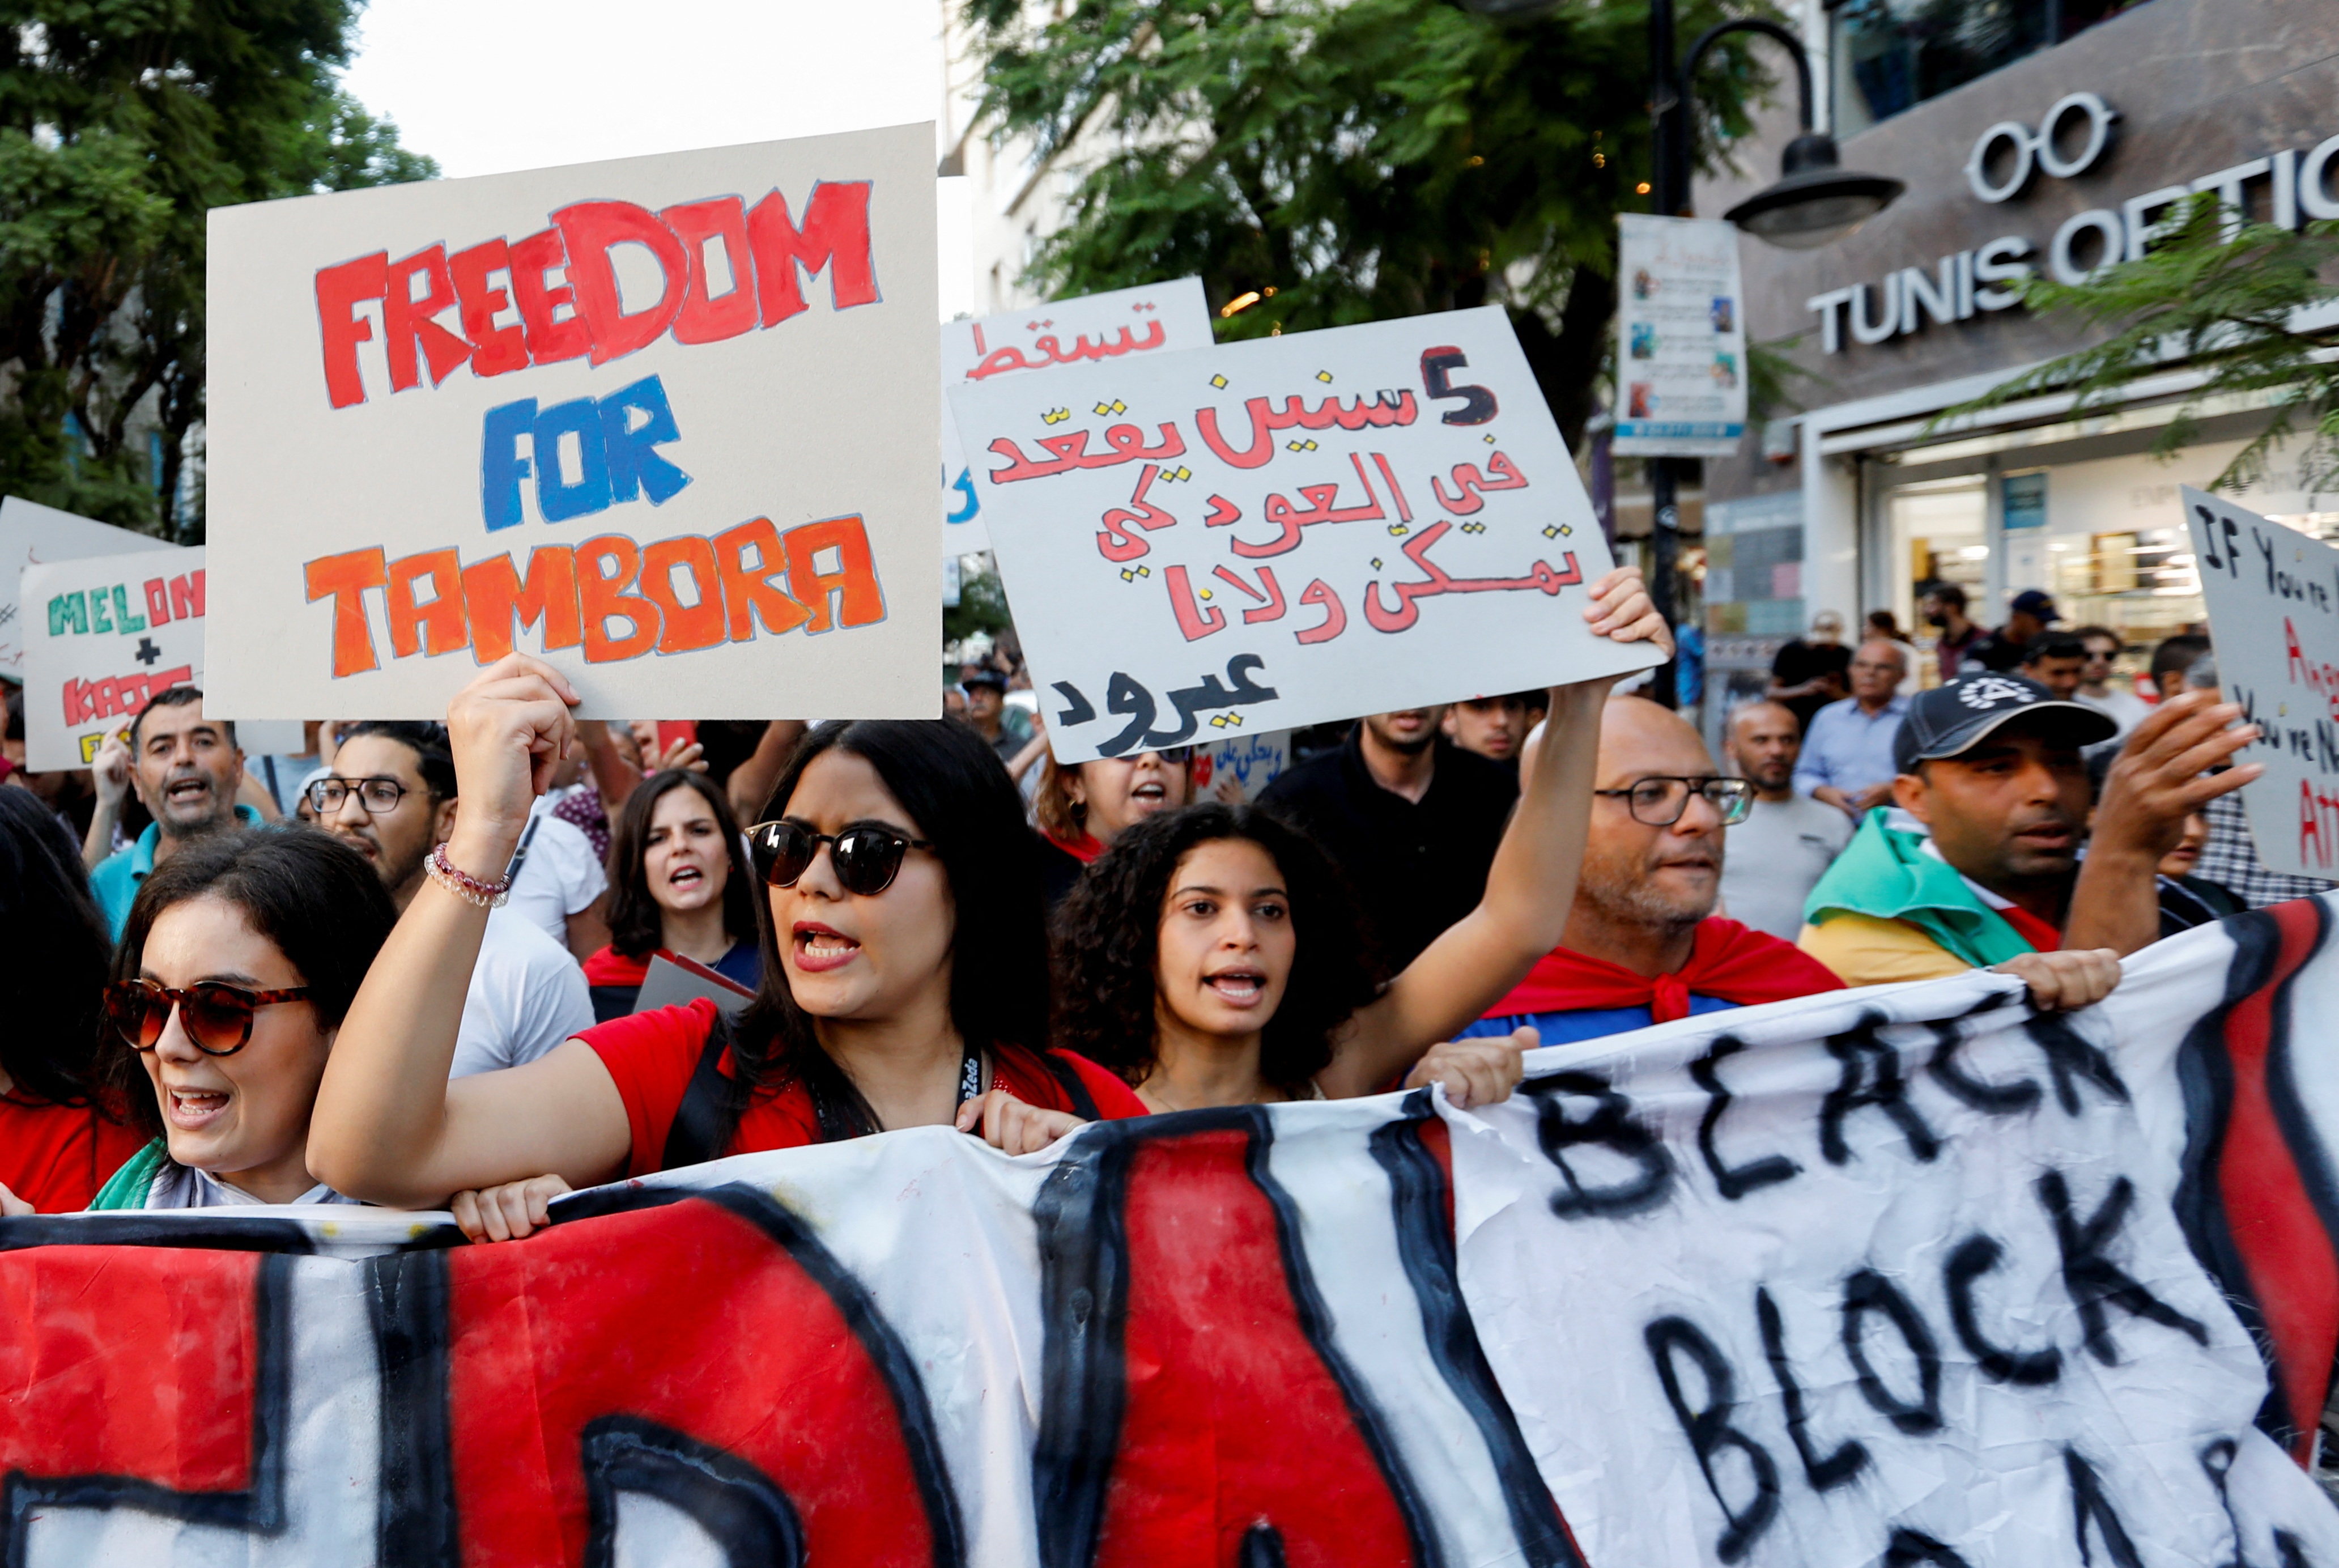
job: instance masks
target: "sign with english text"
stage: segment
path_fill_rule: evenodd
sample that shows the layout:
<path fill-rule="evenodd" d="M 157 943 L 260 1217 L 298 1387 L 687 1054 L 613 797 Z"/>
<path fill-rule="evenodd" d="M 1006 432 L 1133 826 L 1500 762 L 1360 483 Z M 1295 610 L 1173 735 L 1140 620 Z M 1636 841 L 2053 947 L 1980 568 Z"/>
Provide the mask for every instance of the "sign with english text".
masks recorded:
<path fill-rule="evenodd" d="M 948 390 L 1025 371 L 1207 347 L 1214 341 L 1211 318 L 1199 279 L 1190 278 L 1061 301 L 942 326 L 943 551 L 950 557 L 991 548 L 971 468 L 948 404 Z"/>
<path fill-rule="evenodd" d="M 934 716 L 933 626 L 940 609 L 933 495 L 935 266 L 931 126 L 919 125 L 463 180 L 429 182 L 214 210 L 210 218 L 209 537 L 220 601 L 208 692 L 228 717 L 436 717 L 471 675 L 517 648 L 548 659 L 579 689 L 586 716 L 672 711 L 678 692 L 702 717 Z"/>
<path fill-rule="evenodd" d="M 2146 949 L 2106 1003 L 2075 1015 L 2032 1013 L 2018 981 L 1988 971 L 1745 1009 L 1536 1053 L 1508 1103 L 1458 1112 L 1432 1093 L 1231 1108 L 1096 1124 L 1018 1160 L 943 1127 L 728 1159 L 559 1198 L 545 1235 L 466 1247 L 444 1217 L 314 1207 L 0 1219 L 0 1445 L 15 1505 L 0 1520 L 8 1562 L 202 1565 L 775 1563 L 1079 1568 L 1281 1563 L 1364 1568 L 2178 1568 L 2339 1565 L 2339 1516 L 2306 1471 L 2339 1338 L 2333 1100 L 2308 1069 L 2339 992 L 2330 898 L 2259 911 Z"/>
<path fill-rule="evenodd" d="M 163 543 L 154 537 L 98 522 L 12 496 L 0 500 L 0 676 L 22 681 L 26 626 L 18 599 L 19 577 L 25 569 L 38 565 L 104 556 L 149 552 Z"/>
<path fill-rule="evenodd" d="M 1618 456 L 1725 457 L 1736 452 L 1745 431 L 1748 405 L 1746 350 L 1737 229 L 1728 222 L 1625 213 L 1619 216 L 1616 378 L 1620 394 L 1612 449 Z"/>
<path fill-rule="evenodd" d="M 207 577 L 204 549 L 163 546 L 148 539 L 146 551 L 38 565 L 25 569 L 19 582 L 26 645 L 24 667 L 27 768 L 34 771 L 88 768 L 105 735 L 123 730 L 157 692 L 180 685 L 202 685 L 205 676 Z"/>
<path fill-rule="evenodd" d="M 2260 861 L 2275 873 L 2329 880 L 2339 877 L 2339 549 L 2208 493 L 2181 487 L 2188 532 L 2211 627 L 2220 685 L 2226 699 L 2241 704 L 2263 733 L 2235 762 L 2261 764 L 2266 772 L 2239 792 Z"/>
<path fill-rule="evenodd" d="M 1657 661 L 1650 645 L 1619 645 L 1591 634 L 1582 613 L 1612 560 L 1572 462 L 1501 309 L 1489 308 L 1247 341 L 952 390 L 952 404 L 1059 763 L 1117 755 L 1644 668 Z"/>

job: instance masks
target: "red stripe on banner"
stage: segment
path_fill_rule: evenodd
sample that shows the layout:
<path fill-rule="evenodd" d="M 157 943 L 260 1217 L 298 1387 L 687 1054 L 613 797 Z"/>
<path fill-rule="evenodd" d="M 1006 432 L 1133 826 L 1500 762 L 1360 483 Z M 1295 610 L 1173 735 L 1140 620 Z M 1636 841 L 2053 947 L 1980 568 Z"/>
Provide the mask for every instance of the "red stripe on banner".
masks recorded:
<path fill-rule="evenodd" d="M 2298 900 L 2263 911 L 2277 926 L 2280 946 L 2267 983 L 2235 1002 L 2227 1018 L 2224 1039 L 2233 1076 L 2233 1099 L 2218 1162 L 2218 1192 L 2227 1226 L 2272 1344 L 2275 1373 L 2295 1433 L 2291 1450 L 2302 1465 L 2310 1460 L 2339 1336 L 2339 1262 L 2275 1113 L 2267 1071 L 2279 991 L 2314 954 L 2319 943 L 2317 912 L 2311 902 Z"/>
<path fill-rule="evenodd" d="M 12 1252 L 0 1267 L 0 1317 L 18 1330 L 0 1336 L 0 1471 L 32 1477 L 98 1476 L 129 1478 L 183 1494 L 239 1493 L 252 1488 L 257 1387 L 257 1281 L 262 1259 L 256 1254 L 56 1245 Z"/>

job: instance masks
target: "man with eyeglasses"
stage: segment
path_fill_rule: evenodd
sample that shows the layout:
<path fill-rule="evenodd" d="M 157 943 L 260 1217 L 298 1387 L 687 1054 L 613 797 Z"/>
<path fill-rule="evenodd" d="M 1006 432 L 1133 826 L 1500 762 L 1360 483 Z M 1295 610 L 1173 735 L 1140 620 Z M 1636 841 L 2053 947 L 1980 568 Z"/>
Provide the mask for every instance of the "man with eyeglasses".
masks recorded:
<path fill-rule="evenodd" d="M 1872 813 L 1811 896 L 1800 946 L 1851 986 L 1929 978 L 2068 951 L 2125 957 L 2158 938 L 2157 866 L 2183 835 L 2185 817 L 2258 775 L 2257 764 L 2206 773 L 2255 738 L 2237 706 L 2196 692 L 2165 702 L 2136 729 L 2110 767 L 2097 803 L 2081 749 L 2112 736 L 2114 722 L 2099 710 L 2014 674 L 1975 673 L 1913 699 L 1896 739 L 1895 810 Z"/>
<path fill-rule="evenodd" d="M 346 730 L 329 774 L 310 780 L 306 792 L 318 825 L 367 859 L 401 913 L 425 881 L 425 857 L 452 833 L 459 808 L 455 771 L 443 725 L 367 720 Z M 507 907 L 491 913 L 466 998 L 450 1077 L 521 1065 L 545 1054 L 596 1022 L 587 981 L 572 956 L 526 915 Z"/>
<path fill-rule="evenodd" d="M 1603 714 L 1589 835 L 1564 942 L 1465 1036 L 1505 1036 L 1519 1027 L 1534 1027 L 1545 1046 L 1599 1037 L 1690 1016 L 1838 989 L 1841 982 L 1788 942 L 1715 914 L 1729 825 L 1744 820 L 1755 789 L 1747 778 L 1719 774 L 1697 731 L 1682 717 L 1645 699 L 1622 695 L 1608 701 Z"/>
<path fill-rule="evenodd" d="M 1873 637 L 1860 645 L 1849 667 L 1852 695 L 1821 708 L 1810 720 L 1793 774 L 1796 791 L 1842 811 L 1856 819 L 1889 799 L 1896 773 L 1891 747 L 1910 700 L 1897 694 L 1907 669 L 1899 644 Z"/>
<path fill-rule="evenodd" d="M 109 736 L 94 765 L 98 804 L 86 842 L 85 855 L 104 851 L 125 794 L 133 789 L 153 819 L 133 844 L 98 862 L 90 873 L 91 888 L 106 913 L 112 933 L 118 941 L 140 883 L 183 844 L 210 833 L 262 825 L 258 811 L 235 800 L 244 774 L 232 722 L 205 718 L 201 689 L 183 685 L 154 695 L 132 721 L 124 742 Z"/>

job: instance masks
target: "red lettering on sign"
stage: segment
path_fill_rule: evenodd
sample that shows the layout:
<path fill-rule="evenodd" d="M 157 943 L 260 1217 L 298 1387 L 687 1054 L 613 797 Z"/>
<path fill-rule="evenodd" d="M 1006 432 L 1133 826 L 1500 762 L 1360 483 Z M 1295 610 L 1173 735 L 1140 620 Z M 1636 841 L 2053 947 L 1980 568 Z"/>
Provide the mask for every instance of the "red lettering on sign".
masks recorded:
<path fill-rule="evenodd" d="M 318 271 L 314 284 L 323 350 L 324 371 L 331 404 L 335 409 L 364 401 L 365 394 L 355 346 L 374 337 L 370 321 L 356 314 L 359 301 L 382 299 L 387 291 L 387 251 L 379 251 Z"/>

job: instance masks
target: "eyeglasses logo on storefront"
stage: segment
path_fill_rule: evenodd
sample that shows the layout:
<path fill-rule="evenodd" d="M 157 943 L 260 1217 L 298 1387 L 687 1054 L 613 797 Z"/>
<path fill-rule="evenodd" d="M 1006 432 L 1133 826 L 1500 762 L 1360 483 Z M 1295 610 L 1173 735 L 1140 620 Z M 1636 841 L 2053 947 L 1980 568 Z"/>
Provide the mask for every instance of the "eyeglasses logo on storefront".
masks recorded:
<path fill-rule="evenodd" d="M 1964 169 L 1974 194 L 1985 202 L 2000 203 L 2021 192 L 2036 168 L 2055 178 L 2072 178 L 2091 167 L 2109 146 L 2113 127 L 2121 116 L 2098 94 L 2077 91 L 2060 99 L 2049 109 L 2035 131 L 2015 121 L 1999 122 L 1985 131 L 1975 143 Z M 2076 154 L 2066 158 L 2061 150 L 2069 115 L 2084 114 L 2087 135 Z M 1994 182 L 1990 173 L 1993 158 L 2001 143 L 2011 150 L 2011 163 Z"/>

